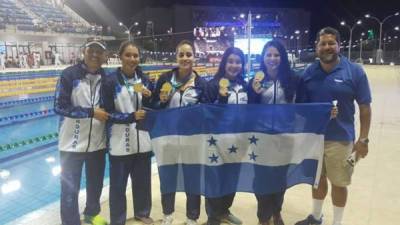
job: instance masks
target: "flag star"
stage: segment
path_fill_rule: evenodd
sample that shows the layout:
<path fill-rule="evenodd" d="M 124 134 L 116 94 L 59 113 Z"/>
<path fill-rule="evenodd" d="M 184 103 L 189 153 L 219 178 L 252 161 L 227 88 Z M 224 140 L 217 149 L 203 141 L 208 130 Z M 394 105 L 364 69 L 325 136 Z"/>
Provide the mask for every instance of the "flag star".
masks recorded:
<path fill-rule="evenodd" d="M 220 157 L 214 154 L 216 153 L 213 153 L 212 156 L 207 157 L 209 158 L 211 163 L 216 162 L 214 163 L 218 163 L 218 158 Z"/>
<path fill-rule="evenodd" d="M 257 157 L 259 156 L 254 154 L 256 153 L 252 152 L 251 154 L 248 154 L 250 158 L 250 160 L 256 161 L 256 157 Z"/>
<path fill-rule="evenodd" d="M 233 145 L 231 146 L 233 147 L 228 148 L 230 154 L 231 153 L 237 153 L 237 149 L 239 149 Z"/>
<path fill-rule="evenodd" d="M 216 147 L 217 140 L 213 138 L 213 136 L 211 136 L 211 138 L 208 140 L 207 141 L 209 142 L 209 146 L 215 145 Z"/>
<path fill-rule="evenodd" d="M 252 144 L 257 145 L 258 137 L 257 139 L 254 135 L 250 138 L 248 138 L 250 142 L 250 144 Z"/>

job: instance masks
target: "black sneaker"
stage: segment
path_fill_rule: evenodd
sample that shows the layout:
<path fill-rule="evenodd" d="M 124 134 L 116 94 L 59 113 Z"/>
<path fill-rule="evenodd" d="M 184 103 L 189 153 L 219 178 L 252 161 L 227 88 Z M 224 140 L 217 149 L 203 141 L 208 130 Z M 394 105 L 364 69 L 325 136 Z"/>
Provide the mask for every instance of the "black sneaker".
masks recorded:
<path fill-rule="evenodd" d="M 310 215 L 304 220 L 298 221 L 298 222 L 294 224 L 297 225 L 321 225 L 322 223 L 322 216 L 320 220 L 315 219 L 312 215 Z"/>

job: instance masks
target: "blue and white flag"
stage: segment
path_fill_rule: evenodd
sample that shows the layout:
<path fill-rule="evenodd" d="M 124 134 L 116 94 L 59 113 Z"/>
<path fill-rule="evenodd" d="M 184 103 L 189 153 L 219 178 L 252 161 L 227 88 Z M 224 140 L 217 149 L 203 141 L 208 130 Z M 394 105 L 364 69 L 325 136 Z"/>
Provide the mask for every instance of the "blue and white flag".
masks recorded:
<path fill-rule="evenodd" d="M 146 120 L 158 166 L 162 193 L 181 192 L 203 195 L 207 197 L 216 197 L 236 192 L 248 192 L 260 194 L 279 192 L 299 183 L 305 183 L 317 186 L 322 166 L 324 143 L 324 132 L 330 116 L 331 104 L 295 104 L 273 105 L 215 105 L 201 104 L 189 107 L 177 108 L 148 113 Z"/>

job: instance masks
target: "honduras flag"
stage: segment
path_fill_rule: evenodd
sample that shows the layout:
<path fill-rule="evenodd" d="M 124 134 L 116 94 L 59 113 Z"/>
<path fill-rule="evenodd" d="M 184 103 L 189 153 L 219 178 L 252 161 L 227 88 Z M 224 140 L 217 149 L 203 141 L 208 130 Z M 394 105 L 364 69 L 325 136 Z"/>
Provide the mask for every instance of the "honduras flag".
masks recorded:
<path fill-rule="evenodd" d="M 216 105 L 201 104 L 188 107 L 168 109 L 161 111 L 154 111 L 147 114 L 146 126 L 149 131 L 159 170 L 161 193 L 184 192 L 203 195 L 207 197 L 217 197 L 236 192 L 247 192 L 261 194 L 280 192 L 296 184 L 305 183 L 317 186 L 322 166 L 324 143 L 324 131 L 329 120 L 331 108 L 331 104 L 294 104 L 272 105 Z"/>

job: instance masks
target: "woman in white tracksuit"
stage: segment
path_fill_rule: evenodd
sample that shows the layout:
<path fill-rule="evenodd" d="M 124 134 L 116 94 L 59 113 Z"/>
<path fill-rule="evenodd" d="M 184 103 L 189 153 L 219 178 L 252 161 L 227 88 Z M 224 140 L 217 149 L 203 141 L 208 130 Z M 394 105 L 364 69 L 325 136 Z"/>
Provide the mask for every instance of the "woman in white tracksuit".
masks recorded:
<path fill-rule="evenodd" d="M 153 220 L 150 218 L 151 204 L 151 158 L 152 154 L 149 134 L 145 131 L 139 129 L 140 122 L 145 116 L 145 112 L 142 107 L 150 107 L 151 90 L 152 88 L 147 76 L 142 72 L 139 66 L 139 51 L 136 45 L 131 42 L 125 42 L 121 44 L 119 53 L 122 63 L 122 67 L 106 77 L 103 83 L 102 93 L 105 109 L 109 113 L 108 134 L 108 143 L 110 163 L 110 209 L 111 225 L 124 225 L 126 221 L 126 190 L 128 178 L 131 177 L 133 200 L 134 218 L 145 224 L 153 224 Z"/>
<path fill-rule="evenodd" d="M 191 42 L 184 40 L 179 43 L 176 48 L 178 67 L 171 70 L 161 75 L 157 82 L 157 84 L 154 92 L 153 101 L 154 106 L 160 109 L 167 108 L 172 108 L 183 107 L 201 103 L 208 103 L 207 91 L 206 89 L 207 85 L 206 81 L 193 70 L 194 56 L 194 49 Z M 201 196 L 196 194 L 186 193 L 187 199 L 186 207 L 187 225 L 197 225 L 197 219 L 199 218 L 200 212 Z M 161 225 L 171 225 L 173 220 L 173 213 L 175 210 L 175 192 L 170 193 L 163 193 L 161 197 L 164 217 Z M 165 85 L 169 86 L 170 91 L 165 91 L 164 89 Z"/>
<path fill-rule="evenodd" d="M 245 58 L 243 53 L 239 48 L 231 47 L 226 49 L 224 53 L 218 70 L 213 79 L 208 82 L 208 97 L 212 103 L 221 104 L 247 104 L 248 99 L 247 94 L 247 84 L 244 79 L 245 63 Z M 229 209 L 232 205 L 236 193 L 231 193 L 220 197 L 210 198 L 206 198 L 206 209 L 208 216 L 207 225 L 218 225 L 222 222 L 227 222 L 231 224 L 238 225 L 242 224 L 242 221 L 231 213 Z M 224 80 L 226 84 L 222 84 Z"/>

